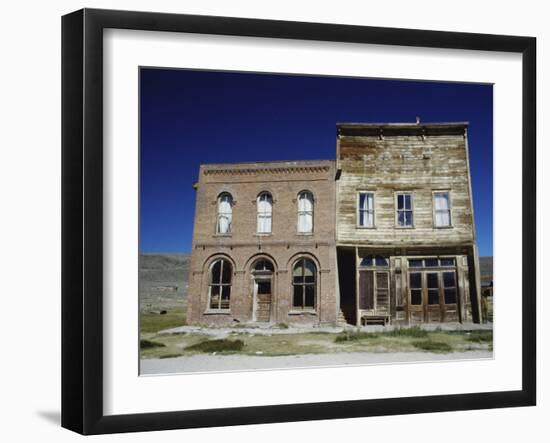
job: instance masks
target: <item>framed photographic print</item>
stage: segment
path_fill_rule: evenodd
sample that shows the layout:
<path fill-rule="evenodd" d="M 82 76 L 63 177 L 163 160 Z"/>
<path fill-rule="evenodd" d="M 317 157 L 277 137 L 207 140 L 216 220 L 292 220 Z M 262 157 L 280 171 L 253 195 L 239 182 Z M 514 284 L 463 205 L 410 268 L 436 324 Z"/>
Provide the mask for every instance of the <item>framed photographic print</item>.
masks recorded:
<path fill-rule="evenodd" d="M 84 9 L 62 17 L 62 159 L 63 163 L 62 426 L 84 434 L 92 434 L 535 405 L 536 396 L 535 50 L 535 38 L 217 17 Z"/>

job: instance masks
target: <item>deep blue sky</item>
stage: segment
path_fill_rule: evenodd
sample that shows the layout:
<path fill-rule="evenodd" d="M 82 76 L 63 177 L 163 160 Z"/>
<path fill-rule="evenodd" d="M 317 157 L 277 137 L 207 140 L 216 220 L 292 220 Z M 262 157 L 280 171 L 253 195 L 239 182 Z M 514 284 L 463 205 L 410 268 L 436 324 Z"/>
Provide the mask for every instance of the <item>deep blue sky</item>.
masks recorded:
<path fill-rule="evenodd" d="M 195 196 L 192 184 L 197 178 L 200 163 L 276 160 L 335 159 L 335 122 L 414 122 L 417 115 L 424 122 L 470 121 L 469 143 L 475 215 L 480 255 L 492 255 L 492 206 L 493 146 L 492 123 L 493 96 L 491 85 L 431 82 L 377 80 L 360 78 L 325 77 L 142 68 L 140 79 L 141 145 L 140 248 L 142 252 L 187 252 L 191 249 Z"/>

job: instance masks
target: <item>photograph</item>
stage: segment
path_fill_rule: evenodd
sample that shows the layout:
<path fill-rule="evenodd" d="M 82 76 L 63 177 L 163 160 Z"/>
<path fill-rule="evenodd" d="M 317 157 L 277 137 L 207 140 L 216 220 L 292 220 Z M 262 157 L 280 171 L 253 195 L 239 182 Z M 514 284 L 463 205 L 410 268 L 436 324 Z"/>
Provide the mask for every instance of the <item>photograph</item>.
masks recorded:
<path fill-rule="evenodd" d="M 493 359 L 493 84 L 459 82 L 171 68 L 139 66 L 139 295 L 139 375 L 146 376 L 177 374 L 434 362 L 444 365 L 453 360 Z"/>

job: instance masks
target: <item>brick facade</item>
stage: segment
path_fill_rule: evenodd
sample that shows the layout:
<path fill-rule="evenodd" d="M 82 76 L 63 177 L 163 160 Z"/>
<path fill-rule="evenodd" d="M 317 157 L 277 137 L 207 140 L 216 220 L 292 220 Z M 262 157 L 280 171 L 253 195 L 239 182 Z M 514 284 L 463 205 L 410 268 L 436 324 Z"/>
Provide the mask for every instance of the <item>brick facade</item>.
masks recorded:
<path fill-rule="evenodd" d="M 257 294 L 256 281 L 253 266 L 260 259 L 267 259 L 274 266 L 271 278 L 271 298 L 269 310 L 269 321 L 273 323 L 331 323 L 336 321 L 338 309 L 335 238 L 335 161 L 316 161 L 279 162 L 201 165 L 199 173 L 199 180 L 195 186 L 197 192 L 192 259 L 188 295 L 188 324 L 222 324 L 253 321 Z M 312 309 L 294 309 L 292 301 L 293 293 L 292 274 L 294 266 L 302 258 L 307 258 L 315 264 L 315 300 Z M 231 263 L 232 273 L 229 309 L 211 309 L 209 302 L 212 264 L 220 258 L 225 258 Z M 305 190 L 313 196 L 313 229 L 311 233 L 298 233 L 298 195 Z M 272 198 L 272 233 L 257 233 L 258 196 L 264 192 L 269 193 Z M 233 198 L 231 232 L 226 234 L 217 233 L 216 228 L 219 195 L 228 194 Z"/>

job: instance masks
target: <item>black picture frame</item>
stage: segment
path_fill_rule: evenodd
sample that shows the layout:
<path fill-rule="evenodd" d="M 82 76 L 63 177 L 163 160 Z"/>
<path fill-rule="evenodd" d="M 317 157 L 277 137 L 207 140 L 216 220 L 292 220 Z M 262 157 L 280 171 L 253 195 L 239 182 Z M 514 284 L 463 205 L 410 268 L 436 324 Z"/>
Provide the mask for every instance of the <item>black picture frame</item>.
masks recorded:
<path fill-rule="evenodd" d="M 95 434 L 343 418 L 525 406 L 536 405 L 536 100 L 536 38 L 525 37 L 355 26 L 237 18 L 89 9 L 83 9 L 64 16 L 62 20 L 62 426 L 83 434 Z M 518 53 L 522 55 L 522 185 L 522 221 L 522 389 L 515 391 L 493 392 L 299 404 L 275 405 L 106 416 L 103 412 L 102 274 L 103 264 L 103 150 L 102 146 L 103 130 L 103 30 L 107 28 L 294 39 L 435 48 L 447 48 Z"/>

